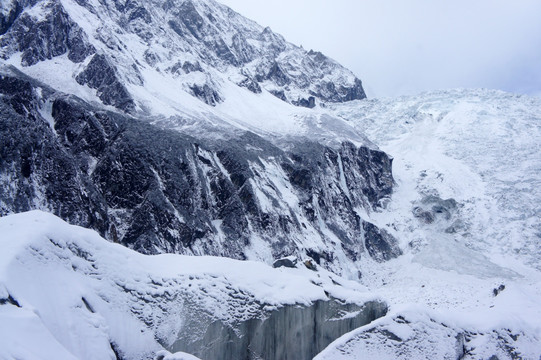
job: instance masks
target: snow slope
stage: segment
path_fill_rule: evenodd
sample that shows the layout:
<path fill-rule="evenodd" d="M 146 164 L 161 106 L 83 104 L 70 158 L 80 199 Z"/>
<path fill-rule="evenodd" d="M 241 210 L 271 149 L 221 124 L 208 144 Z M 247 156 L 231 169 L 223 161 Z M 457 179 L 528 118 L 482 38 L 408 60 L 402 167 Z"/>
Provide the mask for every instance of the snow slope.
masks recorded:
<path fill-rule="evenodd" d="M 528 359 L 537 360 L 541 353 L 541 342 L 539 337 L 526 330 L 515 325 L 509 328 L 496 328 L 484 327 L 479 323 L 475 325 L 465 325 L 465 317 L 452 313 L 444 315 L 428 311 L 417 306 L 408 306 L 400 309 L 400 311 L 377 320 L 370 324 L 357 329 L 337 340 L 317 356 L 313 360 L 352 359 L 392 360 L 397 359 L 443 359 L 447 360 L 462 359 L 466 360 L 483 359 Z"/>
<path fill-rule="evenodd" d="M 203 324 L 205 317 L 231 324 L 275 310 L 291 304 L 307 306 L 319 300 L 336 298 L 359 304 L 378 299 L 387 299 L 391 310 L 386 316 L 342 336 L 315 358 L 320 359 L 435 359 L 478 359 L 496 355 L 500 359 L 520 358 L 537 360 L 541 352 L 541 327 L 538 320 L 541 316 L 541 276 L 535 270 L 510 279 L 494 274 L 486 278 L 427 268 L 406 256 L 374 268 L 389 283 L 371 284 L 370 291 L 359 283 L 342 279 L 323 270 L 272 268 L 257 262 L 243 262 L 222 258 L 169 255 L 145 256 L 104 240 L 92 231 L 70 225 L 47 213 L 34 211 L 0 218 L 0 245 L 3 250 L 0 256 L 0 358 L 49 359 L 115 359 L 115 352 L 126 359 L 162 358 L 166 359 L 193 358 L 183 353 L 173 354 L 163 351 L 177 340 L 177 334 L 196 319 Z M 493 287 L 505 282 L 505 288 L 494 294 Z M 192 327 L 192 337 L 203 335 Z M 344 319 L 354 314 L 342 313 Z M 437 302 L 423 303 L 427 298 Z"/>
<path fill-rule="evenodd" d="M 451 238 L 470 249 L 482 252 L 497 263 L 504 258 L 515 258 L 541 270 L 541 156 L 541 101 L 537 98 L 487 90 L 450 90 L 397 99 L 378 99 L 335 106 L 336 114 L 350 120 L 355 126 L 394 158 L 393 173 L 398 186 L 387 213 L 381 215 L 381 221 L 393 222 L 400 233 L 403 245 L 428 242 L 427 237 L 434 231 L 441 236 L 441 227 L 450 224 L 434 224 L 423 226 L 410 215 L 414 202 L 430 195 L 435 195 L 443 199 L 454 198 L 458 204 L 457 226 Z"/>
<path fill-rule="evenodd" d="M 321 269 L 317 272 L 305 268 L 289 269 L 274 269 L 262 263 L 211 257 L 191 257 L 176 255 L 146 256 L 100 238 L 95 232 L 68 224 L 50 214 L 34 211 L 0 218 L 0 335 L 0 359 L 116 359 L 115 351 L 125 359 L 144 359 L 152 357 L 175 342 L 179 332 L 195 321 L 202 328 L 191 328 L 192 336 L 201 336 L 205 320 L 220 321 L 231 326 L 245 320 L 265 317 L 268 313 L 287 305 L 307 306 L 319 300 L 340 299 L 361 305 L 378 297 L 367 293 L 361 285 L 341 279 Z"/>
<path fill-rule="evenodd" d="M 328 348 L 318 359 L 358 358 L 365 357 L 377 359 L 412 358 L 457 358 L 456 335 L 465 336 L 465 358 L 516 358 L 500 342 L 510 337 L 494 329 L 508 329 L 513 336 L 519 333 L 524 345 L 519 358 L 538 359 L 540 354 L 541 285 L 541 192 L 541 101 L 535 98 L 488 90 L 449 90 L 396 99 L 376 99 L 333 106 L 331 111 L 338 116 L 348 119 L 393 158 L 393 173 L 396 183 L 392 199 L 382 211 L 369 214 L 377 225 L 388 230 L 400 240 L 404 255 L 388 263 L 375 265 L 366 262 L 361 282 L 381 294 L 390 302 L 392 312 L 386 318 L 346 335 Z M 391 340 L 384 332 L 396 329 L 395 335 L 405 331 L 404 342 Z M 430 343 L 446 340 L 451 340 L 435 349 Z"/>

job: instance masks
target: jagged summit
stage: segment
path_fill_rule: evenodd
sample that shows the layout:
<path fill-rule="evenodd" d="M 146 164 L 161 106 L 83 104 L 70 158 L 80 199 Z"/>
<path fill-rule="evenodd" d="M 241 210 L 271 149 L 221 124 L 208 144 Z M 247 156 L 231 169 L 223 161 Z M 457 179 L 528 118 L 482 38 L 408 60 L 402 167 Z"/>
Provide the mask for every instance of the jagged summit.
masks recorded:
<path fill-rule="evenodd" d="M 94 99 L 123 111 L 170 114 L 176 111 L 197 108 L 185 99 L 188 94 L 213 107 L 229 99 L 231 88 L 241 87 L 255 94 L 267 92 L 288 103 L 311 108 L 318 103 L 347 101 L 366 97 L 360 81 L 348 70 L 319 52 L 307 51 L 288 42 L 281 36 L 247 19 L 225 6 L 213 0 L 123 1 L 99 0 L 84 1 L 66 0 L 14 0 L 3 3 L 0 9 L 0 57 L 5 61 L 59 89 L 71 88 L 77 95 Z M 69 74 L 61 79 L 53 77 L 60 72 Z"/>

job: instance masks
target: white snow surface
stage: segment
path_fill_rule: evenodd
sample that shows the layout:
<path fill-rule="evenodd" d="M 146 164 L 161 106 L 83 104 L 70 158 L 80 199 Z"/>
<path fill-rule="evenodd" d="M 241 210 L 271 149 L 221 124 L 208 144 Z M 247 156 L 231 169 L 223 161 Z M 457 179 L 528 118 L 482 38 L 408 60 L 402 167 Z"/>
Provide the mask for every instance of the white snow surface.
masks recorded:
<path fill-rule="evenodd" d="M 506 359 L 511 357 L 494 348 L 493 329 L 509 329 L 522 335 L 522 358 L 538 360 L 541 353 L 541 193 L 541 100 L 533 97 L 516 95 L 492 90 L 464 90 L 458 89 L 430 93 L 396 99 L 377 99 L 334 105 L 330 110 L 334 115 L 347 119 L 393 158 L 393 174 L 396 184 L 392 199 L 382 211 L 368 213 L 360 211 L 361 216 L 388 230 L 398 239 L 405 254 L 397 259 L 384 264 L 375 264 L 365 261 L 361 282 L 390 302 L 392 311 L 386 318 L 344 336 L 328 348 L 318 359 L 382 359 L 409 358 L 418 359 L 455 358 L 454 343 L 440 343 L 440 349 L 430 343 L 447 339 L 445 325 L 454 329 L 455 335 L 461 331 L 485 332 L 469 344 L 477 348 L 468 359 L 484 358 L 493 355 Z M 428 196 L 456 199 L 457 209 L 450 219 L 438 218 L 428 225 L 413 215 L 412 210 Z M 408 342 L 409 349 L 387 339 L 368 336 L 372 328 L 384 329 L 393 324 L 405 331 L 416 331 L 415 341 Z M 396 325 L 396 318 L 399 314 L 417 317 L 410 325 Z M 505 284 L 505 290 L 494 297 L 493 289 Z M 430 314 L 429 321 L 416 319 Z"/>
<path fill-rule="evenodd" d="M 496 358 L 501 359 L 528 359 L 537 360 L 541 352 L 541 342 L 538 336 L 534 336 L 530 333 L 508 328 L 484 330 L 477 328 L 470 328 L 462 322 L 463 317 L 456 318 L 456 314 L 449 314 L 445 315 L 429 312 L 417 306 L 401 307 L 401 309 L 347 334 L 335 341 L 313 359 L 315 360 L 354 359 L 388 360 L 403 359 L 427 360 L 436 359 L 454 360 L 458 358 L 467 360 Z M 505 346 L 512 343 L 513 350 Z"/>
<path fill-rule="evenodd" d="M 111 344 L 121 351 L 124 359 L 150 359 L 164 349 L 156 340 L 170 345 L 194 308 L 228 324 L 252 318 L 263 308 L 268 311 L 290 304 L 309 305 L 318 300 L 325 300 L 331 297 L 361 304 L 378 298 L 358 283 L 347 281 L 321 269 L 317 272 L 306 269 L 272 268 L 262 263 L 211 257 L 192 257 L 176 255 L 146 256 L 105 240 L 93 231 L 70 225 L 50 214 L 38 211 L 0 217 L 0 301 L 0 359 L 115 359 Z M 180 355 L 167 355 L 167 359 L 184 358 Z"/>
<path fill-rule="evenodd" d="M 449 90 L 396 99 L 378 99 L 337 105 L 332 109 L 335 114 L 351 121 L 357 129 L 363 132 L 383 150 L 393 157 L 393 174 L 397 184 L 392 202 L 387 210 L 377 215 L 381 223 L 391 224 L 399 234 L 403 245 L 420 243 L 427 244 L 436 230 L 442 240 L 439 226 L 421 226 L 411 215 L 412 203 L 427 195 L 436 195 L 444 199 L 452 198 L 457 201 L 462 229 L 449 238 L 469 249 L 481 252 L 497 264 L 507 258 L 518 259 L 541 270 L 541 101 L 537 98 L 481 89 L 477 90 Z M 422 254 L 416 259 L 422 262 Z"/>
<path fill-rule="evenodd" d="M 392 330 L 399 338 L 423 338 L 403 353 L 402 358 L 445 358 L 455 346 L 454 334 L 466 331 L 489 332 L 506 328 L 521 335 L 523 358 L 539 360 L 541 328 L 541 99 L 489 90 L 447 90 L 396 99 L 373 99 L 306 109 L 295 107 L 276 98 L 264 87 L 260 95 L 236 85 L 241 75 L 234 69 L 202 65 L 225 101 L 212 108 L 186 92 L 186 85 L 208 81 L 204 76 L 185 74 L 175 77 L 168 70 L 178 61 L 195 61 L 198 57 L 186 50 L 190 44 L 175 43 L 170 33 L 149 44 L 120 28 L 111 14 L 100 19 L 73 0 L 61 0 L 65 9 L 84 31 L 98 51 L 108 53 L 108 48 L 123 47 L 126 51 L 116 53 L 120 76 L 134 97 L 139 110 L 158 125 L 193 134 L 219 137 L 207 129 L 250 130 L 270 139 L 305 136 L 329 143 L 348 139 L 358 145 L 374 143 L 394 158 L 393 173 L 396 183 L 391 201 L 380 211 L 357 210 L 361 217 L 388 231 L 399 240 L 404 256 L 380 265 L 363 255 L 361 283 L 346 281 L 322 270 L 317 273 L 302 269 L 272 269 L 262 263 L 203 257 L 193 258 L 173 255 L 143 256 L 99 238 L 94 232 L 68 225 L 50 215 L 36 212 L 0 218 L 0 300 L 11 294 L 22 307 L 0 305 L 0 359 L 102 359 L 115 358 L 109 343 L 131 351 L 126 358 L 149 358 L 162 348 L 154 337 L 165 339 L 182 325 L 182 318 L 167 318 L 152 299 L 171 291 L 194 295 L 216 317 L 228 322 L 239 317 L 244 309 L 224 301 L 232 292 L 242 291 L 272 307 L 295 303 L 307 304 L 330 295 L 360 303 L 374 297 L 386 299 L 392 310 L 388 316 L 342 337 L 321 354 L 320 359 L 397 358 L 396 350 L 384 338 L 366 338 L 365 332 L 376 327 Z M 26 67 L 20 66 L 20 54 L 14 54 L 1 64 L 11 65 L 57 89 L 98 104 L 97 92 L 73 80 L 86 63 L 74 64 L 64 55 Z M 457 208 L 448 219 L 439 218 L 427 225 L 411 212 L 428 196 L 456 200 Z M 263 41 L 255 40 L 264 30 L 256 24 L 233 13 L 216 3 L 197 0 L 196 6 L 203 14 L 209 5 L 227 27 L 229 16 L 249 34 L 249 44 L 265 51 Z M 489 334 L 475 340 L 479 357 L 496 354 Z M 289 188 L 281 186 L 266 191 L 280 191 L 284 205 L 295 208 Z M 283 58 L 293 65 L 300 50 L 288 43 Z M 168 302 L 167 311 L 186 312 L 184 302 Z M 160 58 L 156 67 L 142 60 L 147 50 Z M 349 72 L 333 73 L 338 83 L 351 81 Z M 284 175 L 278 171 L 264 174 L 277 185 Z M 139 61 L 142 84 L 130 68 L 135 60 Z M 99 14 L 105 14 L 101 2 L 94 0 L 88 2 Z M 236 28 L 219 29 L 231 43 Z M 253 258 L 261 258 L 266 249 L 252 248 Z M 257 193 L 259 202 L 271 206 L 264 192 Z M 396 323 L 397 316 L 404 316 L 413 326 Z M 264 242 L 253 238 L 252 247 L 265 247 Z M 502 284 L 506 288 L 496 297 L 492 292 Z M 44 104 L 42 113 L 49 113 L 48 104 Z M 90 312 L 82 298 L 95 310 Z M 345 286 L 333 285 L 333 279 Z"/>
<path fill-rule="evenodd" d="M 156 355 L 156 359 L 159 360 L 200 360 L 200 359 L 190 354 L 189 354 L 182 352 L 177 352 L 173 354 L 165 350 L 161 351 L 159 351 Z"/>

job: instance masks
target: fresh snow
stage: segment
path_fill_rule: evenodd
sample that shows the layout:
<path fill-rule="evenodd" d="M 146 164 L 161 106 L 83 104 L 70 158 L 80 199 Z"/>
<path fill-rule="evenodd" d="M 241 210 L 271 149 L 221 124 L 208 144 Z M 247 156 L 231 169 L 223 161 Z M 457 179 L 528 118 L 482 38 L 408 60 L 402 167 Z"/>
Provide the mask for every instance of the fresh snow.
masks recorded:
<path fill-rule="evenodd" d="M 476 346 L 479 357 L 496 354 L 502 358 L 509 358 L 492 348 L 497 341 L 489 332 L 506 328 L 523 336 L 522 358 L 537 360 L 541 354 L 541 259 L 541 192 L 541 156 L 541 101 L 535 98 L 488 90 L 449 90 L 396 99 L 378 99 L 333 105 L 330 110 L 336 116 L 345 118 L 393 157 L 393 174 L 396 184 L 392 199 L 382 211 L 368 213 L 359 210 L 361 216 L 386 229 L 399 239 L 405 254 L 399 258 L 384 264 L 364 262 L 361 282 L 384 297 L 391 305 L 392 312 L 381 321 L 383 328 L 394 324 L 406 331 L 418 331 L 415 340 L 387 351 L 388 339 L 370 338 L 365 332 L 378 326 L 378 322 L 346 335 L 330 346 L 318 359 L 343 359 L 445 358 L 443 342 L 440 350 L 429 343 L 442 341 L 447 337 L 445 327 L 424 321 L 409 326 L 395 324 L 393 319 L 402 314 L 430 314 L 430 320 L 453 328 L 457 332 L 486 332 L 467 345 Z M 428 195 L 457 200 L 457 210 L 449 220 L 438 218 L 429 225 L 413 216 L 412 209 Z M 447 227 L 458 223 L 457 232 L 446 232 Z M 504 290 L 495 297 L 493 291 L 503 284 Z"/>
<path fill-rule="evenodd" d="M 471 341 L 479 355 L 498 352 L 496 335 L 520 334 L 518 345 L 524 359 L 537 359 L 541 342 L 541 275 L 534 269 L 517 265 L 513 274 L 495 272 L 488 277 L 457 273 L 453 270 L 435 270 L 413 261 L 410 253 L 386 264 L 365 267 L 366 278 L 374 280 L 379 275 L 381 283 L 373 282 L 367 288 L 356 282 L 346 280 L 320 269 L 316 272 L 305 269 L 272 268 L 259 262 L 239 261 L 224 258 L 171 255 L 145 256 L 102 239 L 93 231 L 69 225 L 52 215 L 38 211 L 0 217 L 0 298 L 5 305 L 0 305 L 0 358 L 49 359 L 115 359 L 110 346 L 121 348 L 126 359 L 138 359 L 161 355 L 166 359 L 192 359 L 186 354 L 168 354 L 155 339 L 161 339 L 161 344 L 172 343 L 192 308 L 184 299 L 195 300 L 200 311 L 206 311 L 228 324 L 244 319 L 253 305 L 264 304 L 265 309 L 270 310 L 289 304 L 309 304 L 332 297 L 362 304 L 368 300 L 383 299 L 391 305 L 391 311 L 387 316 L 345 335 L 327 348 L 317 359 L 355 359 L 361 356 L 377 359 L 397 358 L 396 348 L 385 346 L 388 338 L 374 335 L 386 330 L 405 340 L 401 354 L 410 354 L 410 358 L 444 358 L 449 351 L 454 351 L 455 336 L 467 332 L 477 334 Z M 506 288 L 495 297 L 492 290 L 503 283 Z M 7 301 L 8 297 L 17 302 L 19 307 Z M 235 303 L 239 296 L 243 307 Z"/>
<path fill-rule="evenodd" d="M 394 158 L 393 173 L 397 184 L 389 210 L 378 215 L 381 222 L 391 223 L 397 229 L 404 246 L 409 243 L 428 242 L 427 238 L 442 232 L 436 226 L 419 226 L 419 222 L 411 216 L 412 204 L 423 196 L 436 194 L 443 199 L 454 198 L 459 204 L 459 220 L 464 223 L 464 229 L 451 237 L 458 243 L 483 253 L 495 262 L 509 255 L 541 270 L 541 206 L 541 156 L 541 101 L 535 98 L 487 90 L 450 90 L 397 99 L 379 99 L 337 105 L 333 111 L 336 115 L 349 119 L 355 126 Z"/>
<path fill-rule="evenodd" d="M 308 304 L 331 296 L 359 303 L 373 299 L 385 299 L 392 311 L 385 317 L 343 336 L 325 350 L 317 359 L 453 358 L 459 333 L 480 332 L 471 342 L 477 348 L 470 358 L 483 358 L 495 354 L 506 359 L 494 345 L 503 328 L 520 335 L 521 358 L 538 360 L 541 349 L 541 99 L 488 90 L 446 90 L 395 99 L 376 99 L 321 106 L 309 109 L 295 107 L 271 95 L 273 84 L 264 82 L 259 95 L 235 84 L 243 76 L 233 67 L 202 65 L 205 72 L 175 76 L 168 71 L 177 61 L 197 61 L 200 54 L 170 32 L 149 44 L 120 26 L 99 0 L 89 1 L 96 14 L 72 0 L 60 0 L 67 13 L 79 25 L 98 52 L 110 53 L 115 48 L 118 75 L 135 99 L 140 116 L 161 127 L 200 136 L 219 137 L 238 131 L 252 131 L 280 145 L 289 138 L 304 137 L 334 146 L 344 140 L 379 147 L 393 157 L 393 173 L 396 184 L 392 197 L 380 210 L 357 209 L 360 217 L 383 228 L 397 238 L 405 255 L 383 264 L 361 256 L 361 280 L 349 282 L 321 269 L 317 273 L 306 269 L 274 269 L 255 261 L 240 262 L 228 259 L 171 255 L 144 256 L 101 239 L 96 233 L 69 225 L 47 213 L 33 212 L 0 218 L 0 301 L 0 348 L 0 359 L 115 359 L 111 345 L 125 350 L 124 357 L 138 359 L 162 355 L 164 360 L 191 359 L 189 355 L 164 353 L 161 343 L 172 343 L 190 310 L 181 296 L 197 299 L 197 305 L 223 322 L 235 322 L 253 308 L 227 299 L 241 294 L 272 309 L 288 304 Z M 2 67 L 12 66 L 54 88 L 94 104 L 101 103 L 95 91 L 74 81 L 90 59 L 76 65 L 63 55 L 22 68 L 20 52 L 1 62 Z M 219 20 L 213 25 L 229 44 L 240 28 L 247 34 L 249 44 L 265 54 L 265 42 L 255 39 L 262 34 L 284 40 L 214 1 L 196 0 L 193 4 L 203 13 L 213 12 Z M 256 196 L 263 208 L 281 211 L 300 209 L 279 165 L 260 158 L 263 169 Z M 427 196 L 456 200 L 457 207 L 448 220 L 440 217 L 428 225 L 412 214 Z M 186 92 L 190 85 L 210 82 L 225 100 L 213 108 Z M 245 252 L 250 260 L 273 262 L 268 243 L 254 236 Z M 314 249 L 326 247 L 315 229 L 308 225 L 304 233 L 292 235 L 291 241 L 301 241 Z M 279 60 L 298 67 L 300 49 L 288 43 Z M 338 84 L 354 81 L 353 73 L 337 70 L 324 76 Z M 39 110 L 44 119 L 55 129 L 48 101 Z M 24 11 L 39 19 L 47 9 L 39 4 Z M 384 329 L 405 340 L 402 348 L 384 336 Z M 340 187 L 347 193 L 343 164 L 339 157 Z M 160 58 L 155 67 L 143 60 L 147 51 Z M 35 187 L 38 207 L 47 208 L 41 189 Z M 221 242 L 227 242 L 219 220 L 214 221 Z M 256 60 L 245 67 L 247 74 L 254 73 L 258 64 Z M 290 98 L 307 95 L 297 89 L 288 89 Z M 2 15 L 12 8 L 13 1 L 0 4 Z M 0 173 L 1 183 L 8 187 L 14 180 Z M 336 263 L 348 264 L 345 254 L 337 253 Z M 121 222 L 123 209 L 109 210 Z M 340 241 L 330 230 L 326 236 L 339 245 Z M 506 288 L 495 297 L 493 291 L 503 284 Z M 181 294 L 177 302 L 169 299 L 170 293 Z M 224 174 L 229 175 L 216 157 L 212 156 Z M 22 307 L 6 302 L 11 295 Z M 357 278 L 354 269 L 343 276 Z M 139 74 L 130 66 L 138 61 Z"/>
<path fill-rule="evenodd" d="M 163 351 L 159 351 L 156 355 L 156 359 L 159 360 L 200 360 L 200 359 L 192 355 L 185 353 L 181 352 L 177 352 L 173 354 L 165 350 Z"/>
<path fill-rule="evenodd" d="M 207 312 L 214 318 L 229 324 L 248 319 L 263 308 L 268 311 L 290 304 L 309 305 L 318 300 L 326 300 L 331 297 L 361 304 L 378 298 L 358 283 L 347 281 L 323 270 L 316 272 L 303 268 L 292 269 L 284 268 L 274 269 L 263 263 L 212 257 L 192 257 L 168 254 L 153 256 L 142 255 L 117 244 L 109 243 L 93 231 L 70 225 L 50 214 L 38 211 L 0 217 L 0 284 L 2 305 L 0 305 L 0 333 L 7 335 L 0 337 L 0 358 L 48 359 L 57 357 L 64 359 L 115 359 L 111 346 L 121 349 L 126 359 L 140 359 L 152 357 L 163 348 L 155 339 L 160 339 L 162 344 L 171 344 L 187 318 L 193 315 L 193 303 L 199 312 Z M 6 301 L 10 295 L 21 307 Z"/>

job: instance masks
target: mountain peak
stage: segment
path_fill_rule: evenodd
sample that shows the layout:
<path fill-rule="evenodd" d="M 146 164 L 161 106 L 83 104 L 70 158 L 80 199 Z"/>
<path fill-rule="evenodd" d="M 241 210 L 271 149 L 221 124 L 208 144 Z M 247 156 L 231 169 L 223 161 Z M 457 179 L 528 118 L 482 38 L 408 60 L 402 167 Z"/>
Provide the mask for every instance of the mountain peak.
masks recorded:
<path fill-rule="evenodd" d="M 43 72 L 66 73 L 71 86 L 80 87 L 79 92 L 88 92 L 105 105 L 111 105 L 123 111 L 154 113 L 148 104 L 167 97 L 172 108 L 183 108 L 183 96 L 171 99 L 170 93 L 186 93 L 213 107 L 227 99 L 230 87 L 244 88 L 255 94 L 267 92 L 290 104 L 312 108 L 317 103 L 342 102 L 366 97 L 360 80 L 351 72 L 321 53 L 309 52 L 288 42 L 281 36 L 240 15 L 224 5 L 214 1 L 187 0 L 149 1 L 110 1 L 43 0 L 39 1 L 15 0 L 2 5 L 0 16 L 0 57 L 5 61 L 34 76 Z M 98 61 L 103 63 L 104 57 L 108 59 L 107 77 L 97 83 L 83 80 L 96 77 L 90 74 Z M 168 83 L 168 94 L 162 85 L 155 88 L 152 84 L 162 82 L 163 77 Z M 125 107 L 126 99 L 132 99 L 133 106 Z M 53 86 L 62 87 L 67 85 L 57 81 Z M 112 100 L 111 93 L 118 94 L 119 98 Z M 44 75 L 36 77 L 49 83 Z"/>

